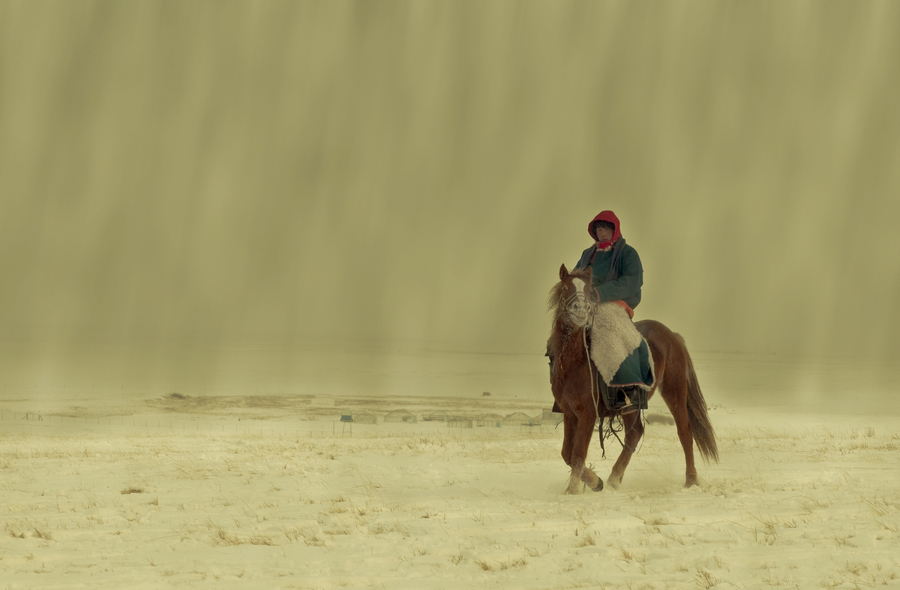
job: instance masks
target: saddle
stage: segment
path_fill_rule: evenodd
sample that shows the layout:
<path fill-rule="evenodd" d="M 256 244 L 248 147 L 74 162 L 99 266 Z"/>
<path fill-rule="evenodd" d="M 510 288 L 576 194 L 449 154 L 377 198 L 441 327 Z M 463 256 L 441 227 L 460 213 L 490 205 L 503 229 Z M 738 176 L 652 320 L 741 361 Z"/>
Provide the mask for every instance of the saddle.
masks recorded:
<path fill-rule="evenodd" d="M 612 387 L 634 385 L 636 380 L 621 381 L 615 378 L 625 360 L 645 342 L 631 320 L 634 312 L 623 302 L 611 301 L 599 304 L 594 310 L 593 321 L 589 333 L 589 347 L 591 359 L 605 384 Z"/>

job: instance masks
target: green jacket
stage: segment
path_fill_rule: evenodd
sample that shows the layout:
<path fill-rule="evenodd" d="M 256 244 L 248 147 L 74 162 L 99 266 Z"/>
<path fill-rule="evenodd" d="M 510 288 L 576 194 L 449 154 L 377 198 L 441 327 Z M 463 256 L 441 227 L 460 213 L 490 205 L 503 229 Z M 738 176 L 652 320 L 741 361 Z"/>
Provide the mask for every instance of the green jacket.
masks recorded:
<path fill-rule="evenodd" d="M 641 302 L 641 289 L 643 282 L 643 269 L 638 253 L 634 248 L 626 244 L 624 238 L 619 238 L 613 248 L 606 252 L 597 250 L 596 246 L 591 246 L 583 252 L 575 268 L 587 268 L 589 262 L 593 270 L 593 286 L 598 292 L 602 301 L 623 300 L 633 309 Z M 615 269 L 611 264 L 616 257 Z"/>

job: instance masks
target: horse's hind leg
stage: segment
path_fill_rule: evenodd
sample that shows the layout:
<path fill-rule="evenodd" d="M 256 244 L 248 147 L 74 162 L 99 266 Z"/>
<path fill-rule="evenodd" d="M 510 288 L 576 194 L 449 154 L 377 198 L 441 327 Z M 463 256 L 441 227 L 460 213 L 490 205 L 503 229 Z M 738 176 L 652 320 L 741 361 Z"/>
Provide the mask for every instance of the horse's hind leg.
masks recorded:
<path fill-rule="evenodd" d="M 686 471 L 685 487 L 690 487 L 698 484 L 698 478 L 694 458 L 693 448 L 694 440 L 686 403 L 687 395 L 686 382 L 667 387 L 667 391 L 677 391 L 675 396 L 663 396 L 676 423 L 677 433 L 685 455 Z"/>
<path fill-rule="evenodd" d="M 685 487 L 690 487 L 698 484 L 698 477 L 694 461 L 692 429 L 685 408 L 680 416 L 675 416 L 677 431 L 680 441 L 684 451 L 686 466 L 686 474 Z"/>
<path fill-rule="evenodd" d="M 623 422 L 625 433 L 625 437 L 623 443 L 623 448 L 609 476 L 608 482 L 615 490 L 619 487 L 624 476 L 624 473 L 637 446 L 644 433 L 644 427 L 639 412 L 635 412 L 623 416 Z"/>

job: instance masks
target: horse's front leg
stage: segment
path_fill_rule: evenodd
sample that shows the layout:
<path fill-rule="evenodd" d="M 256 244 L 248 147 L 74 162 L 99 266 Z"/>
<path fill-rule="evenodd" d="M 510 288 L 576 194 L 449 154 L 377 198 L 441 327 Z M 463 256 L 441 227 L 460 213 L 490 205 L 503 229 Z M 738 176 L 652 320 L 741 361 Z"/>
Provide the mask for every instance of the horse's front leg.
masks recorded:
<path fill-rule="evenodd" d="M 586 458 L 596 419 L 593 412 L 583 412 L 577 419 L 577 426 L 575 430 L 571 458 L 571 472 L 566 492 L 570 494 L 580 493 L 582 484 L 586 483 L 593 491 L 600 491 L 603 487 L 603 482 L 591 469 L 585 466 Z"/>
<path fill-rule="evenodd" d="M 564 415 L 563 421 L 564 425 L 564 436 L 561 455 L 566 464 L 571 466 L 572 458 L 572 451 L 575 438 L 575 434 L 577 423 L 577 417 L 571 411 L 567 411 Z"/>

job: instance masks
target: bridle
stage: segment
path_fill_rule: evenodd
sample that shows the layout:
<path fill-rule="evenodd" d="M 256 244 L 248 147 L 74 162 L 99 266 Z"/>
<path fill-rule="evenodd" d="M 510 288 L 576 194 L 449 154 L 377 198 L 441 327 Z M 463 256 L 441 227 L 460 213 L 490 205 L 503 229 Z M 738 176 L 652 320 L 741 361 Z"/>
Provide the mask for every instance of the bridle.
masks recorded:
<path fill-rule="evenodd" d="M 581 291 L 577 291 L 562 302 L 564 306 L 569 319 L 579 327 L 586 327 L 592 325 L 595 306 L 593 302 Z"/>
<path fill-rule="evenodd" d="M 600 387 L 599 380 L 595 380 L 593 364 L 591 359 L 587 335 L 589 327 L 593 325 L 595 303 L 582 291 L 577 291 L 563 301 L 569 320 L 582 328 L 582 337 L 585 355 L 588 360 L 587 366 L 591 382 L 591 397 L 595 407 L 595 412 L 598 419 L 602 420 L 599 409 Z"/>
<path fill-rule="evenodd" d="M 560 300 L 566 311 L 567 316 L 570 321 L 582 329 L 582 338 L 585 354 L 588 360 L 587 364 L 591 382 L 591 397 L 595 407 L 595 413 L 600 422 L 600 442 L 604 459 L 605 455 L 604 437 L 602 432 L 603 420 L 599 408 L 599 401 L 601 396 L 599 379 L 595 379 L 594 375 L 595 371 L 591 357 L 587 335 L 589 327 L 593 326 L 594 315 L 596 303 L 582 291 L 577 291 L 570 296 L 564 299 L 561 296 Z M 612 416 L 610 416 L 610 433 L 614 434 L 624 448 L 624 445 L 612 423 Z"/>

